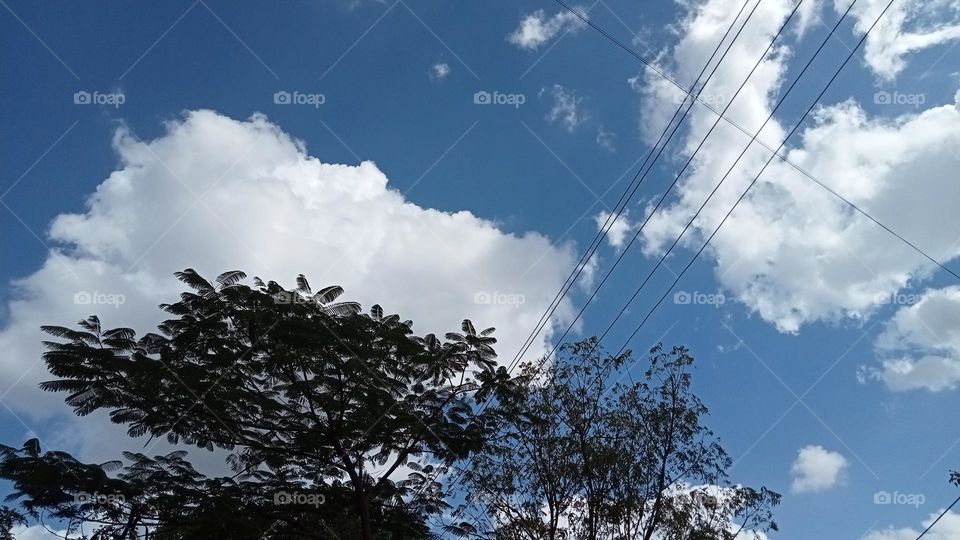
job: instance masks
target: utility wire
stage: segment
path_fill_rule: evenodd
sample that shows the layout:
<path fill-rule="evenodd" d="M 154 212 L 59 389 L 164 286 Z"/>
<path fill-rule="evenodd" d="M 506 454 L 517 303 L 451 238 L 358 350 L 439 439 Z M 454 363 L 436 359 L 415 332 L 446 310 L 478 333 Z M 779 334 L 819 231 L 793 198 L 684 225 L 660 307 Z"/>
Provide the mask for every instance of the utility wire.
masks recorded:
<path fill-rule="evenodd" d="M 720 122 L 719 116 L 686 161 L 672 182 L 646 217 L 629 242 L 621 251 L 618 257 L 608 270 L 601 282 L 595 287 L 592 293 L 574 318 L 568 325 L 549 353 L 543 358 L 542 363 L 549 361 L 573 327 L 582 315 L 639 237 L 641 233 L 679 181 L 688 167 L 699 153 Z M 772 48 L 783 33 L 802 4 L 803 0 L 799 0 L 786 18 L 768 45 L 727 103 L 723 111 L 724 114 L 731 107 L 750 79 L 766 58 Z M 806 68 L 794 80 L 794 86 L 805 73 Z M 819 48 L 810 62 L 820 53 Z M 626 308 L 617 315 L 618 320 Z"/>
<path fill-rule="evenodd" d="M 746 0 L 715 48 L 691 87 L 690 91 L 684 90 L 686 94 L 684 100 L 679 104 L 670 121 L 665 127 L 615 206 L 613 212 L 609 214 L 588 248 L 544 313 L 509 365 L 508 372 L 512 372 L 535 341 L 540 332 L 544 329 L 549 320 L 599 247 L 608 231 L 613 227 L 667 145 L 672 139 L 694 104 L 695 100 L 688 101 L 691 96 L 698 96 L 717 70 L 724 57 L 719 60 L 706 80 L 700 85 L 700 80 L 711 64 L 750 1 Z M 742 30 L 759 5 L 759 0 L 740 28 Z M 728 52 L 739 35 L 739 31 L 729 45 L 723 56 Z M 674 121 L 681 112 L 680 120 L 674 125 Z"/>
<path fill-rule="evenodd" d="M 848 199 L 828 186 L 808 171 L 760 139 L 756 143 L 772 153 L 782 161 L 813 182 L 892 235 L 926 259 L 960 280 L 960 275 L 946 266 L 938 260 L 932 257 L 913 243 L 878 220 Z M 558 4 L 577 17 L 583 22 L 598 32 L 611 42 L 638 60 L 652 71 L 684 92 L 690 93 L 672 77 L 660 68 L 646 59 L 639 53 L 616 38 L 607 31 L 572 8 L 562 0 L 553 0 Z M 710 111 L 745 135 L 752 138 L 752 134 L 739 123 L 727 117 L 709 102 L 701 99 L 698 94 L 693 98 Z"/>
<path fill-rule="evenodd" d="M 669 288 L 660 298 L 643 319 L 619 350 L 617 355 L 624 350 L 657 308 L 670 293 L 686 272 L 698 258 L 732 213 L 749 192 L 772 161 L 776 155 L 771 155 L 764 165 L 710 235 L 694 256 L 677 276 Z M 850 52 L 818 95 L 781 143 L 777 150 L 779 151 L 799 128 L 825 94 L 853 56 L 892 5 L 895 0 L 891 0 Z M 759 134 L 759 131 L 751 137 L 751 144 Z"/>
<path fill-rule="evenodd" d="M 737 203 L 744 197 L 749 190 L 756 182 L 759 177 L 766 168 L 778 154 L 780 149 L 784 146 L 788 139 L 796 132 L 799 127 L 816 105 L 839 75 L 842 70 L 862 44 L 873 29 L 892 4 L 893 0 L 891 1 L 873 24 L 862 37 L 858 43 L 857 47 L 853 49 L 841 65 L 834 74 L 827 84 L 804 114 L 803 116 L 780 145 L 780 147 L 776 150 L 772 154 L 765 164 L 763 168 L 747 189 L 741 196 Z M 783 102 L 787 96 L 799 81 L 809 67 L 812 63 L 814 59 L 818 56 L 829 39 L 835 32 L 843 20 L 850 11 L 857 0 L 853 0 L 853 1 L 838 21 L 834 28 L 832 29 L 830 33 L 808 62 L 807 64 L 801 72 L 797 77 L 784 95 L 780 100 L 780 101 L 771 113 L 769 118 L 764 123 L 764 127 L 766 124 L 776 111 Z M 659 306 L 676 284 L 689 267 L 692 265 L 693 261 L 691 261 L 684 269 L 674 282 L 670 289 L 662 296 L 660 300 L 648 314 L 631 336 L 628 338 L 627 343 L 634 337 L 639 330 L 642 325 L 647 321 L 654 310 Z M 731 171 L 742 157 L 742 156 L 749 148 L 759 135 L 763 128 L 761 125 L 761 129 L 757 131 L 757 133 L 751 136 L 751 140 L 747 147 L 741 155 L 730 169 Z M 698 257 L 700 254 L 719 229 L 719 225 L 714 232 L 697 254 Z M 711 198 L 716 191 L 729 174 L 729 169 L 727 173 L 723 178 L 711 194 Z M 735 204 L 727 214 L 720 226 L 722 226 L 723 223 L 733 210 L 736 206 Z M 618 356 L 622 352 L 626 345 L 625 345 L 613 356 Z M 661 264 L 665 258 L 667 254 L 665 254 L 663 259 L 658 263 L 657 268 Z M 766 56 L 767 52 L 766 50 L 761 57 L 761 61 Z M 724 116 L 720 113 L 717 122 L 719 124 L 719 120 Z M 783 27 L 781 27 L 780 31 L 777 35 L 778 37 L 783 30 Z M 650 213 L 651 217 L 654 211 L 655 213 L 656 208 Z M 680 238 L 686 230 L 686 227 L 683 232 L 681 232 Z M 708 131 L 707 138 L 712 131 L 712 127 L 709 133 Z M 544 358 L 545 362 L 549 356 Z M 691 222 L 696 218 L 695 215 Z M 774 41 L 778 38 L 775 36 Z M 543 362 L 540 365 L 542 368 Z M 795 7 L 794 12 L 797 11 Z M 699 146 L 697 150 L 701 149 Z M 687 168 L 685 164 L 684 169 Z M 683 171 L 681 169 L 681 176 Z M 677 240 L 679 242 L 679 236 Z M 462 473 L 460 476 L 463 477 Z M 751 75 L 753 72 L 751 70 Z M 749 74 L 747 78 L 749 79 Z M 744 80 L 744 85 L 746 82 Z M 647 282 L 645 280 L 644 284 Z M 634 297 L 637 295 L 635 293 Z M 789 21 L 789 18 L 786 20 Z M 696 257 L 693 259 L 696 260 Z M 556 350 L 556 347 L 553 348 Z M 562 341 L 562 337 L 560 341 Z M 459 477 L 457 480 L 459 481 Z M 709 196 L 708 199 L 709 202 Z"/>
<path fill-rule="evenodd" d="M 601 335 L 598 341 L 598 345 L 612 329 L 637 297 L 689 229 L 706 206 L 749 150 L 753 143 L 768 124 L 829 41 L 855 5 L 858 0 L 853 0 L 810 58 L 777 102 L 764 121 L 754 134 L 735 160 L 673 242 L 646 276 Z M 641 225 L 632 239 L 630 245 L 637 239 L 643 230 Z M 705 138 L 700 143 L 701 148 L 706 139 Z M 719 122 L 718 118 L 713 127 Z M 661 203 L 666 195 L 660 199 Z"/>
<path fill-rule="evenodd" d="M 688 93 L 688 94 L 684 101 L 676 111 L 658 141 L 651 150 L 651 154 L 657 148 L 659 141 L 663 139 L 664 134 L 669 130 L 672 125 L 673 121 L 691 95 L 694 96 L 698 95 L 709 82 L 733 46 L 752 16 L 756 11 L 762 0 L 758 0 L 741 25 L 739 29 L 731 41 L 727 46 L 723 54 L 714 66 L 711 72 L 703 83 L 703 84 L 695 94 Z M 646 172 L 640 177 L 640 181 L 633 188 L 626 197 L 626 202 L 624 202 L 624 208 L 620 208 L 617 215 L 622 212 L 626 205 L 633 196 L 640 184 L 650 171 L 653 165 L 659 157 L 676 132 L 694 103 L 694 101 L 690 100 L 689 104 L 681 117 L 679 122 L 674 126 L 672 131 L 666 141 L 657 153 Z M 771 41 L 766 50 L 760 56 L 754 68 L 746 78 L 738 91 L 738 94 L 745 85 L 756 69 L 761 63 L 782 33 L 791 19 L 799 8 L 803 1 L 804 0 L 799 0 L 790 15 L 785 21 L 775 36 Z M 746 1 L 731 23 L 731 25 L 727 30 L 717 45 L 713 53 L 704 66 L 697 78 L 698 82 L 705 72 L 710 66 L 712 61 L 716 54 L 722 46 L 729 34 L 735 26 L 745 8 L 749 4 L 750 0 Z M 510 368 L 511 373 L 524 352 L 529 348 L 529 344 L 525 344 L 527 349 L 521 349 Z M 462 479 L 465 473 L 465 469 L 452 481 L 451 486 L 456 486 Z M 602 240 L 603 234 L 610 228 L 605 224 L 603 228 L 602 226 L 600 232 L 595 239 Z M 581 259 L 581 266 L 585 261 L 589 260 L 590 252 L 588 251 Z M 541 317 L 542 321 L 549 318 L 552 312 L 549 308 L 545 317 Z M 481 405 L 480 412 L 488 405 L 490 400 L 489 399 Z M 542 369 L 545 362 L 545 359 L 539 363 L 537 370 Z M 637 171 L 637 176 L 640 176 L 643 166 Z M 565 291 L 560 292 L 557 297 L 561 298 Z M 698 83 L 696 81 L 693 86 L 695 89 Z M 650 155 L 649 153 L 645 162 L 650 159 Z M 557 306 L 551 306 L 554 311 Z M 621 196 L 621 201 L 623 201 L 625 197 Z M 610 275 L 609 271 L 607 275 L 604 280 Z M 608 216 L 608 223 L 611 216 Z M 590 248 L 594 248 L 593 244 Z M 566 336 L 566 331 L 563 335 Z M 535 337 L 535 334 L 531 334 Z M 617 262 L 619 263 L 619 258 Z"/>
<path fill-rule="evenodd" d="M 752 0 L 745 0 L 743 4 L 720 40 L 695 81 L 690 92 L 685 91 L 686 96 L 683 102 L 681 102 L 670 121 L 664 129 L 660 136 L 649 152 L 630 185 L 626 189 L 621 197 L 619 202 L 623 202 L 623 207 L 616 212 L 616 218 L 612 213 L 607 219 L 608 223 L 613 216 L 613 222 L 608 225 L 606 222 L 595 237 L 595 246 L 591 244 L 591 249 L 585 253 L 577 267 L 575 275 L 572 272 L 573 280 L 572 282 L 568 276 L 569 287 L 565 282 L 566 290 L 562 288 L 555 298 L 555 302 L 562 297 L 573 283 L 585 265 L 602 240 L 605 233 L 611 228 L 634 194 L 652 167 L 652 162 L 646 173 L 641 174 L 654 152 L 659 147 L 659 151 L 654 158 L 654 162 L 658 158 L 679 128 L 680 125 L 695 102 L 695 101 L 688 99 L 692 96 L 697 96 L 703 89 L 718 69 L 726 55 L 732 48 L 735 42 L 746 25 L 760 4 L 764 0 L 757 0 L 755 5 L 741 25 L 739 30 L 727 46 L 723 54 L 713 67 L 711 72 L 700 87 L 695 93 L 693 93 L 704 74 L 711 65 L 714 59 L 726 40 L 730 33 L 736 26 L 743 12 Z M 509 372 L 512 372 L 526 351 L 535 339 L 537 334 L 543 328 L 541 327 L 534 331 L 528 341 L 515 358 L 510 367 Z M 552 302 L 551 305 L 541 318 L 541 322 L 545 323 L 560 304 Z M 459 483 L 462 479 L 465 473 L 465 469 L 451 482 L 451 488 Z M 482 404 L 478 412 L 482 412 L 489 404 L 492 398 L 492 395 Z M 673 126 L 673 129 L 661 147 L 659 144 L 667 134 Z M 674 121 L 681 112 L 684 111 L 679 121 L 674 126 Z M 797 7 L 804 1 L 799 0 Z M 542 362 L 538 369 L 542 368 L 543 364 Z"/>
<path fill-rule="evenodd" d="M 915 540 L 920 540 L 929 531 L 960 501 L 960 495 L 929 525 Z"/>

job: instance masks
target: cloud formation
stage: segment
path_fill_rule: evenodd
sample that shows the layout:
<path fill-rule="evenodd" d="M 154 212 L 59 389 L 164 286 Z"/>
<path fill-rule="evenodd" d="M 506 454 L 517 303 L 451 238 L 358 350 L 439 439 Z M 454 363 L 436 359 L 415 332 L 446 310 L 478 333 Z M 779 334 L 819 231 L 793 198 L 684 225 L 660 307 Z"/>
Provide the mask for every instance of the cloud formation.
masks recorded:
<path fill-rule="evenodd" d="M 844 470 L 849 466 L 845 457 L 837 452 L 830 451 L 818 445 L 810 445 L 802 448 L 798 451 L 798 455 L 791 468 L 791 474 L 793 478 L 791 485 L 791 491 L 796 494 L 807 493 L 818 493 L 829 489 L 837 485 Z"/>
<path fill-rule="evenodd" d="M 547 122 L 558 124 L 564 128 L 568 133 L 572 133 L 580 126 L 589 119 L 589 115 L 582 107 L 583 98 L 577 95 L 576 90 L 568 89 L 557 83 L 550 88 L 543 88 L 540 93 L 549 96 L 553 101 L 550 109 L 546 116 Z M 600 145 L 600 134 L 597 141 Z"/>
<path fill-rule="evenodd" d="M 480 327 L 497 326 L 498 352 L 509 361 L 564 280 L 575 260 L 571 246 L 554 247 L 548 239 L 536 233 L 513 235 L 466 211 L 450 213 L 419 207 L 388 186 L 388 180 L 372 161 L 351 165 L 325 163 L 307 153 L 305 146 L 259 114 L 243 122 L 201 109 L 166 124 L 166 134 L 144 143 L 126 128 L 118 129 L 112 141 L 121 163 L 89 198 L 85 212 L 57 216 L 48 232 L 54 248 L 38 271 L 16 282 L 0 339 L 5 361 L 0 366 L 0 380 L 7 381 L 4 403 L 38 417 L 67 412 L 60 395 L 39 392 L 36 383 L 49 377 L 40 359 L 41 324 L 71 325 L 92 313 L 99 314 L 105 326 L 127 326 L 146 332 L 164 317 L 157 304 L 175 299 L 182 289 L 171 273 L 191 266 L 208 277 L 233 268 L 289 285 L 300 272 L 316 287 L 338 283 L 346 289 L 345 299 L 360 301 L 367 309 L 373 302 L 413 320 L 417 334 L 446 332 L 457 328 L 461 319 L 470 318 Z M 556 324 L 569 317 L 569 306 L 563 305 Z M 543 352 L 542 342 L 537 342 L 530 356 Z"/>
<path fill-rule="evenodd" d="M 616 134 L 605 129 L 601 124 L 598 128 L 595 140 L 596 144 L 605 150 L 612 153 L 616 151 Z"/>
<path fill-rule="evenodd" d="M 928 290 L 918 297 L 907 295 L 898 297 L 913 304 L 900 307 L 876 342 L 878 354 L 882 361 L 880 368 L 870 370 L 870 375 L 880 380 L 892 391 L 904 391 L 922 389 L 932 391 L 953 390 L 960 384 L 960 285 Z"/>
<path fill-rule="evenodd" d="M 892 80 L 906 67 L 906 57 L 919 51 L 960 39 L 960 10 L 955 0 L 899 0 L 893 3 L 867 39 L 864 54 L 866 63 L 880 79 Z M 856 21 L 854 31 L 859 35 L 868 29 L 890 0 L 867 0 L 858 2 L 851 11 Z M 850 2 L 846 0 L 834 0 L 835 11 L 839 14 L 846 10 Z M 927 70 L 933 69 L 933 64 Z"/>
<path fill-rule="evenodd" d="M 610 246 L 618 250 L 622 248 L 625 240 L 628 233 L 633 232 L 635 225 L 630 220 L 629 210 L 625 210 L 612 225 L 608 221 L 612 213 L 603 210 L 593 217 L 598 230 L 603 230 L 605 224 L 608 228 L 605 237 Z"/>
<path fill-rule="evenodd" d="M 793 333 L 814 322 L 860 324 L 890 302 L 890 298 L 928 279 L 937 267 L 787 164 L 776 159 L 711 242 L 705 256 L 712 260 L 719 283 L 746 307 L 782 332 Z M 789 159 L 940 261 L 947 262 L 959 256 L 960 219 L 949 201 L 960 200 L 960 185 L 953 180 L 960 150 L 960 113 L 957 103 L 934 104 L 894 118 L 869 112 L 860 104 L 874 99 L 872 92 L 822 106 L 786 148 Z M 673 202 L 660 209 L 643 232 L 644 248 L 649 256 L 659 256 L 680 232 L 748 143 L 743 134 L 721 121 L 678 185 Z M 783 0 L 763 3 L 704 92 L 725 107 L 790 10 L 792 4 Z M 663 54 L 664 62 L 682 80 L 693 80 L 730 21 L 722 0 L 707 0 L 680 22 L 680 42 Z M 793 51 L 783 44 L 766 58 L 726 114 L 752 132 L 758 130 L 786 85 L 786 69 Z M 770 153 L 754 143 L 681 241 L 685 248 L 698 249 L 756 175 Z M 651 132 L 660 129 L 676 106 L 678 90 L 648 71 L 632 82 L 643 98 L 642 120 Z M 717 117 L 697 105 L 679 147 L 683 156 L 690 155 Z M 776 119 L 768 123 L 758 138 L 775 149 L 786 135 L 786 126 Z M 820 89 L 826 80 L 809 77 L 801 83 L 805 88 Z M 788 103 L 797 108 L 809 104 L 795 100 Z"/>
<path fill-rule="evenodd" d="M 885 529 L 872 531 L 864 536 L 862 540 L 915 540 L 926 527 L 930 526 L 943 510 L 939 510 L 929 515 L 923 522 L 919 530 L 911 527 L 898 528 L 890 527 Z M 960 514 L 951 511 L 946 513 L 943 517 L 923 538 L 930 540 L 955 540 L 960 537 Z"/>
<path fill-rule="evenodd" d="M 431 66 L 429 74 L 430 79 L 436 81 L 442 80 L 446 78 L 451 73 L 451 69 L 448 63 L 444 62 L 438 62 Z"/>
<path fill-rule="evenodd" d="M 551 16 L 546 16 L 544 10 L 538 10 L 523 17 L 515 30 L 507 36 L 508 42 L 520 48 L 534 51 L 562 32 L 575 32 L 586 25 L 575 15 L 567 11 L 561 11 Z"/>

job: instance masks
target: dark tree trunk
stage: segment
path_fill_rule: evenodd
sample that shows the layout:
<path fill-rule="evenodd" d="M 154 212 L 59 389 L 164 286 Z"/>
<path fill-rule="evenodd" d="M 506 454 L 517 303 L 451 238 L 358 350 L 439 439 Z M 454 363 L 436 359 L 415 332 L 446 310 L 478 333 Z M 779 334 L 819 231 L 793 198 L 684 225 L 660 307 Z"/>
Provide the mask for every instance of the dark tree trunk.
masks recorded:
<path fill-rule="evenodd" d="M 373 540 L 373 534 L 370 510 L 370 502 L 368 496 L 362 492 L 358 494 L 358 508 L 360 517 L 361 535 L 361 540 Z"/>

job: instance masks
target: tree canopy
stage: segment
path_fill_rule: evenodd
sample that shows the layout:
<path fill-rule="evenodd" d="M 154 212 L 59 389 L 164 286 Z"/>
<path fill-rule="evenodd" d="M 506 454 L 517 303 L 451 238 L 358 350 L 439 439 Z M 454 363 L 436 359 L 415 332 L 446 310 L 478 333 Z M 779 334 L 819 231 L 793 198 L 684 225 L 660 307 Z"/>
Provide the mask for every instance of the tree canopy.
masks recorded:
<path fill-rule="evenodd" d="M 410 540 L 435 538 L 439 533 L 490 540 L 542 540 L 725 539 L 777 529 L 771 513 L 781 497 L 775 492 L 728 483 L 729 458 L 704 422 L 708 410 L 692 390 L 693 359 L 685 348 L 653 348 L 646 360 L 634 360 L 631 352 L 606 356 L 595 337 L 561 346 L 556 356 L 524 365 L 516 378 L 496 363 L 494 328 L 478 330 L 469 319 L 443 337 L 414 335 L 411 323 L 374 305 L 364 314 L 357 303 L 339 301 L 344 291 L 335 285 L 314 291 L 301 274 L 292 290 L 231 270 L 210 282 L 189 268 L 175 275 L 189 288 L 173 303 L 159 306 L 169 316 L 154 331 L 140 335 L 132 328 L 106 328 L 94 315 L 71 327 L 47 326 L 44 359 L 54 379 L 41 384 L 46 391 L 60 392 L 79 417 L 102 411 L 147 448 L 104 463 L 85 463 L 65 452 L 43 448 L 36 438 L 18 447 L 0 446 L 0 478 L 12 482 L 17 509 L 0 507 L 0 537 L 27 520 L 64 524 L 71 538 L 185 540 L 216 538 Z M 195 467 L 186 449 L 191 447 L 223 458 L 222 473 Z M 160 438 L 176 449 L 166 454 L 148 455 Z M 631 374 L 635 363 L 645 363 L 644 376 L 634 380 Z"/>
<path fill-rule="evenodd" d="M 651 349 L 648 361 L 634 360 L 630 351 L 614 357 L 604 355 L 596 337 L 561 346 L 546 372 L 541 374 L 540 363 L 525 365 L 520 378 L 522 391 L 499 403 L 504 417 L 510 419 L 502 437 L 485 447 L 463 472 L 474 504 L 487 508 L 493 538 L 505 540 L 604 539 L 712 539 L 729 540 L 776 529 L 771 508 L 779 503 L 780 495 L 769 490 L 726 484 L 726 471 L 732 461 L 703 422 L 708 410 L 691 389 L 693 359 L 682 346 L 665 352 L 659 345 Z M 623 382 L 637 362 L 646 364 L 642 378 Z"/>
<path fill-rule="evenodd" d="M 41 384 L 45 390 L 66 393 L 66 401 L 81 417 L 102 409 L 132 437 L 164 437 L 171 443 L 225 451 L 232 476 L 211 478 L 194 469 L 183 450 L 157 457 L 125 452 L 123 462 L 85 465 L 64 452 L 42 451 L 36 439 L 19 448 L 0 447 L 0 477 L 12 480 L 23 507 L 34 518 L 43 510 L 75 527 L 87 523 L 101 526 L 91 538 L 212 538 L 422 538 L 430 535 L 424 518 L 446 508 L 435 471 L 483 447 L 496 424 L 494 410 L 476 413 L 474 403 L 502 390 L 510 379 L 504 369 L 495 367 L 493 328 L 477 331 L 469 319 L 442 340 L 433 335 L 414 336 L 411 324 L 375 305 L 364 315 L 356 302 L 336 302 L 344 290 L 335 286 L 313 291 L 302 275 L 292 290 L 256 279 L 250 287 L 239 270 L 222 274 L 212 284 L 190 268 L 176 275 L 190 288 L 177 302 L 160 306 L 172 317 L 139 338 L 133 328 L 103 328 L 95 315 L 79 323 L 79 328 L 43 327 L 55 339 L 46 343 L 46 366 L 57 379 Z"/>

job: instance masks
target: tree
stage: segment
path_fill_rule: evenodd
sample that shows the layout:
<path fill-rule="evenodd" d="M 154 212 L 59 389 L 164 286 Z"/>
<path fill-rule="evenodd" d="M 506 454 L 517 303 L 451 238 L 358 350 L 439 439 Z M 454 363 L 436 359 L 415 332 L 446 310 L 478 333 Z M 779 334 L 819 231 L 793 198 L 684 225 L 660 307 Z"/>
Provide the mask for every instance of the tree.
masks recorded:
<path fill-rule="evenodd" d="M 45 390 L 67 393 L 66 402 L 81 416 L 103 409 L 133 437 L 165 437 L 171 444 L 225 450 L 232 477 L 210 478 L 195 470 L 181 450 L 164 456 L 125 453 L 126 463 L 84 464 L 64 452 L 43 452 L 35 439 L 20 448 L 0 447 L 0 478 L 11 480 L 24 510 L 33 517 L 44 511 L 76 528 L 84 522 L 101 526 L 92 538 L 334 538 L 429 538 L 425 517 L 446 508 L 435 471 L 482 448 L 496 424 L 497 410 L 479 411 L 474 402 L 508 391 L 509 377 L 504 368 L 495 369 L 492 328 L 478 332 L 468 319 L 442 342 L 435 335 L 413 336 L 412 324 L 375 306 L 365 315 L 357 303 L 336 303 L 344 290 L 333 286 L 314 292 L 301 274 L 293 291 L 255 278 L 251 288 L 240 271 L 225 272 L 212 284 L 190 269 L 175 275 L 191 288 L 176 303 L 160 306 L 172 317 L 141 338 L 130 328 L 104 329 L 95 315 L 79 323 L 80 328 L 43 327 L 56 341 L 46 342 L 45 364 L 57 379 L 41 384 Z"/>
<path fill-rule="evenodd" d="M 501 540 L 608 539 L 732 539 L 742 532 L 775 530 L 771 508 L 779 503 L 780 495 L 771 491 L 727 484 L 726 471 L 731 461 L 703 420 L 709 411 L 691 389 L 693 359 L 682 346 L 665 353 L 660 346 L 653 347 L 643 379 L 629 384 L 610 381 L 624 366 L 632 367 L 632 353 L 604 357 L 596 338 L 562 346 L 544 375 L 533 364 L 526 364 L 518 380 L 530 383 L 525 390 L 499 402 L 500 414 L 510 419 L 500 437 L 472 459 L 463 473 L 469 493 L 468 506 L 477 506 L 490 522 L 487 527 L 475 527 L 477 536 Z"/>
<path fill-rule="evenodd" d="M 26 525 L 26 518 L 20 512 L 5 506 L 0 506 L 0 540 L 14 540 L 13 532 L 13 528 L 18 525 Z"/>

